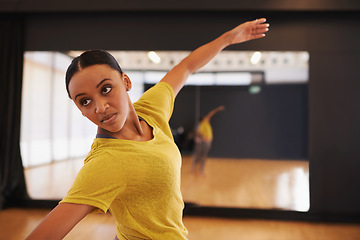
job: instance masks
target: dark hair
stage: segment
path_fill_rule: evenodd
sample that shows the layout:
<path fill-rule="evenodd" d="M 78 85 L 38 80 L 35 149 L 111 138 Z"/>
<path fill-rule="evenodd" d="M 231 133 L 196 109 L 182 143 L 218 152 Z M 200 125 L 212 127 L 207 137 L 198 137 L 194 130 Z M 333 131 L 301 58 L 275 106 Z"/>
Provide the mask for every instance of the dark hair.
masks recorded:
<path fill-rule="evenodd" d="M 87 67 L 99 64 L 105 64 L 117 71 L 121 74 L 123 73 L 118 63 L 114 57 L 109 53 L 105 51 L 101 50 L 90 50 L 83 53 L 79 56 L 73 59 L 66 72 L 65 81 L 66 79 L 66 89 L 69 97 L 71 98 L 69 91 L 69 83 L 72 77 L 79 71 Z"/>

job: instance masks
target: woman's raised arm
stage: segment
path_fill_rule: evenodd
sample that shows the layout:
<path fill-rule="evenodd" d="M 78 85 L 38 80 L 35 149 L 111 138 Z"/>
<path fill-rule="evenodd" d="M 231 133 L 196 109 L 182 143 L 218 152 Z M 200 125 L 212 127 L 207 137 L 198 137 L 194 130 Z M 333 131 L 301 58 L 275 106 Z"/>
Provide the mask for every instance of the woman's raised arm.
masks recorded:
<path fill-rule="evenodd" d="M 177 65 L 167 73 L 161 81 L 169 83 L 172 87 L 174 89 L 175 95 L 179 92 L 184 85 L 189 75 L 195 72 L 205 65 L 212 59 L 221 51 L 228 46 L 234 44 L 242 43 L 247 41 L 264 37 L 266 32 L 268 31 L 269 24 L 265 23 L 266 19 L 264 18 L 254 20 L 252 21 L 246 22 L 227 32 L 223 34 L 219 37 L 212 41 L 198 48 L 191 53 L 185 58 Z"/>

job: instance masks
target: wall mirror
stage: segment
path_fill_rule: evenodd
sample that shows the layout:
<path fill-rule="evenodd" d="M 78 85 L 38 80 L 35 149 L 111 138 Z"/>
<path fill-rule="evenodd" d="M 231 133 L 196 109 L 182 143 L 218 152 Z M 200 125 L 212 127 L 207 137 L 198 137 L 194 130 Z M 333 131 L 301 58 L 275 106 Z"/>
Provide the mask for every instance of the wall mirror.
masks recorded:
<path fill-rule="evenodd" d="M 184 201 L 202 206 L 231 207 L 263 209 L 276 209 L 300 211 L 308 211 L 309 206 L 308 124 L 308 95 L 307 90 L 309 66 L 309 52 L 291 52 L 223 51 L 200 71 L 192 76 L 176 100 L 173 117 L 170 122 L 175 140 L 179 147 L 183 156 L 182 181 L 182 190 Z M 25 52 L 24 69 L 21 132 L 21 151 L 29 195 L 35 199 L 61 199 L 66 193 L 82 165 L 96 132 L 96 127 L 81 115 L 66 94 L 64 82 L 65 71 L 73 56 L 77 56 L 81 52 Z M 189 53 L 184 51 L 115 51 L 111 52 L 134 83 L 130 96 L 133 102 L 149 87 L 159 80 L 168 70 Z M 213 132 L 213 141 L 204 166 L 204 175 L 191 171 L 194 149 L 194 132 L 201 116 L 220 105 L 225 106 L 225 110 L 215 114 L 211 120 Z"/>

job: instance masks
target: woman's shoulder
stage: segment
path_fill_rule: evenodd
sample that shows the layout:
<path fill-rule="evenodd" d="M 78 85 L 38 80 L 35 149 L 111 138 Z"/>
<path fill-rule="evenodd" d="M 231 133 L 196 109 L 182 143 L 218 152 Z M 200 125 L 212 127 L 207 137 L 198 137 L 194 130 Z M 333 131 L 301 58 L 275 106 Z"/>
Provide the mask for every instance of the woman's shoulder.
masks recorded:
<path fill-rule="evenodd" d="M 134 107 L 137 113 L 147 120 L 145 116 L 159 118 L 164 118 L 165 121 L 168 121 L 170 119 L 173 109 L 174 101 L 175 97 L 174 96 L 174 92 L 171 86 L 167 83 L 163 82 L 160 82 L 150 88 L 146 91 L 144 93 L 137 102 L 134 103 Z"/>
<path fill-rule="evenodd" d="M 137 102 L 134 103 L 134 105 L 138 105 L 146 103 L 149 103 L 149 101 L 157 101 L 162 100 L 167 97 L 167 100 L 174 100 L 174 91 L 170 85 L 168 83 L 164 82 L 160 82 L 156 84 L 147 89 L 142 95 Z"/>

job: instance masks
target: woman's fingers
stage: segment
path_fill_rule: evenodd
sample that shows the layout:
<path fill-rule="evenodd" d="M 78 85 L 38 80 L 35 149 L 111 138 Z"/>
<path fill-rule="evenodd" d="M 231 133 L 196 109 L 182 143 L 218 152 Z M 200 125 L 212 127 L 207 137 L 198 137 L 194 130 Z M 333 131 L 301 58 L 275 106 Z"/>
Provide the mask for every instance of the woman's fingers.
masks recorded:
<path fill-rule="evenodd" d="M 265 28 L 258 28 L 253 30 L 253 34 L 256 34 L 265 33 L 269 30 L 266 26 Z"/>
<path fill-rule="evenodd" d="M 256 23 L 257 24 L 261 24 L 266 22 L 266 18 L 262 18 L 254 20 Z"/>
<path fill-rule="evenodd" d="M 261 18 L 253 21 L 255 24 L 254 28 L 253 29 L 252 34 L 254 38 L 259 38 L 265 36 L 264 33 L 266 33 L 269 29 L 269 24 L 267 23 L 265 18 Z"/>

